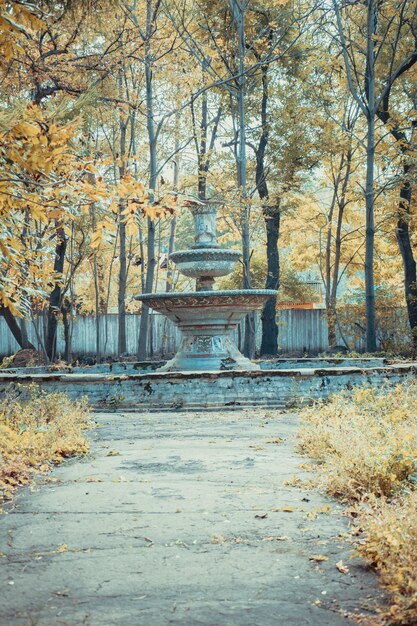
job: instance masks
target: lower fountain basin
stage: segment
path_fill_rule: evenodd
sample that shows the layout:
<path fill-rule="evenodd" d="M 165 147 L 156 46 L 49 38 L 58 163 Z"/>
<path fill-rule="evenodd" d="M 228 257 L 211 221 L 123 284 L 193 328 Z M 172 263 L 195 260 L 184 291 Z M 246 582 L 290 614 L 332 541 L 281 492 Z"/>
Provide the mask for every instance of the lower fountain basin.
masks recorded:
<path fill-rule="evenodd" d="M 199 371 L 238 370 L 256 370 L 260 367 L 242 355 L 235 344 L 232 336 L 239 323 L 247 313 L 261 309 L 268 299 L 277 295 L 275 290 L 252 290 L 215 291 L 206 291 L 175 293 L 141 294 L 137 299 L 172 320 L 182 332 L 182 341 L 176 356 L 159 370 L 164 371 Z"/>
<path fill-rule="evenodd" d="M 175 264 L 179 272 L 186 276 L 197 278 L 201 276 L 219 277 L 227 275 L 232 271 L 234 266 L 242 254 L 236 250 L 226 250 L 218 248 L 202 248 L 198 249 L 179 251 L 170 254 L 170 258 Z"/>
<path fill-rule="evenodd" d="M 258 290 L 248 289 L 244 290 L 210 291 L 188 292 L 173 292 L 150 294 L 140 294 L 135 298 L 155 310 L 163 314 L 178 324 L 190 322 L 194 323 L 198 320 L 205 322 L 210 319 L 222 318 L 222 323 L 227 321 L 235 325 L 240 321 L 245 314 L 260 309 L 268 299 L 277 295 L 276 290 Z"/>

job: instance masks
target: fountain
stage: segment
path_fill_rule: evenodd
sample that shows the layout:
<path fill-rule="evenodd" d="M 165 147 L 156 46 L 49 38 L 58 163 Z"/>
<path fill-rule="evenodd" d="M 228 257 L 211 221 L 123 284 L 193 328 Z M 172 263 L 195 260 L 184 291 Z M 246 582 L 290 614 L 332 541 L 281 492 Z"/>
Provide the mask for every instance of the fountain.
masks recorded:
<path fill-rule="evenodd" d="M 89 367 L 69 366 L 66 371 L 41 367 L 0 369 L 0 398 L 7 398 L 11 390 L 21 398 L 32 389 L 34 384 L 49 392 L 64 391 L 74 400 L 86 395 L 95 410 L 132 410 L 136 411 L 169 410 L 210 410 L 252 407 L 282 408 L 325 398 L 332 393 L 361 386 L 389 386 L 417 376 L 417 363 L 395 363 L 381 358 L 313 358 L 265 360 L 256 365 L 239 352 L 234 340 L 238 325 L 247 313 L 261 309 L 268 298 L 276 294 L 273 290 L 240 290 L 218 291 L 212 289 L 216 278 L 230 274 L 240 255 L 239 251 L 222 249 L 217 242 L 215 222 L 218 202 L 191 202 L 189 207 L 195 221 L 195 246 L 189 250 L 173 252 L 171 258 L 181 273 L 196 279 L 196 291 L 143 294 L 138 297 L 143 303 L 171 319 L 182 332 L 182 340 L 178 351 L 173 359 L 155 371 L 155 363 L 145 362 L 104 363 Z"/>
<path fill-rule="evenodd" d="M 147 306 L 171 319 L 181 331 L 182 337 L 176 356 L 158 371 L 207 371 L 230 370 L 256 370 L 260 367 L 242 355 L 236 346 L 233 336 L 240 322 L 247 313 L 261 309 L 269 297 L 277 295 L 275 290 L 257 290 L 253 289 L 218 291 L 213 289 L 215 278 L 230 274 L 241 255 L 238 251 L 221 248 L 217 242 L 216 229 L 216 216 L 219 204 L 215 201 L 192 201 L 187 204 L 194 218 L 195 226 L 195 244 L 192 249 L 177 251 L 171 254 L 170 258 L 182 274 L 196 279 L 196 292 L 172 292 L 140 295 L 136 297 Z"/>

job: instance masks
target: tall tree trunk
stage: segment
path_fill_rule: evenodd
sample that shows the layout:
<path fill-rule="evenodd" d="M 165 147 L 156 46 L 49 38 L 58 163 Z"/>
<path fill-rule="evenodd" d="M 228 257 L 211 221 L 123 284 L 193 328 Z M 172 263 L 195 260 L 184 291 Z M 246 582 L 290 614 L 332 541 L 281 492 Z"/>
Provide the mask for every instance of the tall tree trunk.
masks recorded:
<path fill-rule="evenodd" d="M 268 210 L 265 206 L 263 212 L 265 219 L 267 243 L 267 274 L 265 288 L 277 290 L 279 286 L 279 269 L 280 271 L 278 242 L 280 229 L 280 218 L 281 216 L 279 208 L 272 207 Z M 262 312 L 262 328 L 261 355 L 277 355 L 278 351 L 278 327 L 276 317 L 276 297 L 272 297 L 266 303 Z"/>
<path fill-rule="evenodd" d="M 127 278 L 126 236 L 126 225 L 123 213 L 125 206 L 125 201 L 119 201 L 119 269 L 118 292 L 118 357 L 126 353 L 126 314 L 125 305 Z M 120 156 L 121 164 L 119 168 L 119 176 L 121 180 L 126 175 L 126 138 L 128 122 L 122 119 L 122 114 L 120 114 L 119 129 L 120 127 Z"/>
<path fill-rule="evenodd" d="M 333 309 L 331 300 L 332 280 L 332 246 L 333 220 L 334 212 L 337 201 L 338 190 L 344 158 L 344 152 L 342 155 L 337 176 L 333 178 L 333 193 L 327 217 L 327 228 L 325 254 L 325 270 L 324 274 L 325 292 L 325 299 L 328 334 L 328 345 L 333 347 L 336 343 L 336 325 L 335 312 Z M 323 271 L 322 276 L 323 279 Z"/>
<path fill-rule="evenodd" d="M 50 296 L 47 317 L 47 329 L 45 347 L 48 358 L 52 361 L 56 356 L 56 347 L 58 323 L 58 318 L 61 308 L 62 292 L 62 288 L 59 282 L 56 282 L 55 286 Z M 62 275 L 64 270 L 66 247 L 67 249 L 67 238 L 62 225 L 57 225 L 56 229 L 57 243 L 55 250 L 54 271 L 54 275 Z"/>
<path fill-rule="evenodd" d="M 94 282 L 95 304 L 95 322 L 96 344 L 96 359 L 98 363 L 101 359 L 101 352 L 100 329 L 100 320 L 101 316 L 100 305 L 100 296 L 99 273 L 98 261 L 97 254 L 98 254 L 96 249 L 94 249 L 93 256 L 93 274 Z M 94 233 L 96 226 L 95 204 L 93 204 L 91 207 L 91 211 L 92 229 Z"/>
<path fill-rule="evenodd" d="M 208 105 L 207 94 L 205 91 L 202 96 L 202 101 L 200 125 L 200 136 L 198 137 L 195 120 L 195 112 L 193 102 L 191 105 L 191 111 L 193 123 L 193 133 L 197 156 L 198 182 L 198 198 L 202 200 L 207 200 L 207 177 L 210 166 L 211 158 L 217 136 L 219 124 L 223 109 L 219 106 L 214 120 L 209 139 L 208 134 L 209 123 L 208 116 Z"/>
<path fill-rule="evenodd" d="M 267 273 L 265 287 L 269 289 L 277 290 L 279 286 L 279 254 L 278 243 L 280 227 L 280 210 L 278 205 L 269 206 L 269 195 L 265 167 L 265 157 L 269 136 L 269 130 L 267 114 L 268 98 L 268 72 L 269 66 L 262 66 L 261 134 L 256 152 L 256 184 L 259 197 L 261 201 L 266 231 Z M 261 314 L 262 328 L 262 335 L 260 352 L 261 356 L 278 354 L 278 327 L 276 317 L 276 296 L 270 298 L 265 304 Z"/>
<path fill-rule="evenodd" d="M 71 311 L 69 300 L 65 299 L 61 306 L 63 322 L 64 334 L 65 349 L 64 354 L 64 360 L 69 363 L 71 359 L 71 337 L 69 315 Z"/>
<path fill-rule="evenodd" d="M 14 317 L 7 308 L 0 307 L 0 313 L 4 316 L 9 327 L 19 345 L 23 349 L 34 348 L 32 344 L 29 343 L 27 330 L 26 319 L 21 318 L 18 325 Z M 26 241 L 30 216 L 29 215 L 29 208 L 25 212 L 24 226 L 20 238 L 22 243 L 26 248 Z M 27 279 L 28 271 L 27 263 L 25 264 L 22 273 L 23 283 L 26 277 Z"/>
<path fill-rule="evenodd" d="M 246 48 L 245 25 L 245 13 L 247 5 L 247 0 L 230 0 L 230 6 L 236 28 L 238 43 L 238 70 L 239 74 L 237 95 L 238 117 L 238 146 L 237 175 L 242 203 L 241 234 L 242 241 L 243 289 L 251 289 L 250 262 L 250 209 L 247 196 L 247 176 L 245 100 L 246 92 L 245 63 Z M 255 315 L 251 313 L 245 317 L 245 331 L 243 347 L 243 352 L 246 357 L 253 358 L 255 353 Z"/>
<path fill-rule="evenodd" d="M 20 326 L 22 338 L 22 347 L 23 349 L 27 349 L 29 347 L 28 334 L 26 321 L 23 317 L 20 321 Z"/>
<path fill-rule="evenodd" d="M 366 313 L 366 348 L 368 352 L 376 352 L 376 347 L 374 268 L 374 243 L 375 235 L 374 212 L 375 191 L 374 187 L 375 149 L 375 120 L 377 108 L 375 77 L 375 47 L 377 39 L 378 13 L 380 3 L 376 0 L 366 0 L 365 4 L 367 11 L 366 32 L 366 61 L 364 81 L 365 99 L 360 91 L 355 87 L 353 77 L 356 72 L 355 64 L 348 47 L 342 24 L 339 4 L 337 0 L 333 0 L 333 4 L 349 88 L 359 107 L 366 117 L 367 127 L 366 152 L 365 217 L 366 232 L 365 237 L 365 291 Z"/>
<path fill-rule="evenodd" d="M 170 227 L 168 247 L 168 255 L 166 281 L 166 291 L 169 292 L 173 289 L 173 271 L 172 271 L 169 259 L 170 255 L 174 252 L 177 218 L 175 214 L 170 223 Z M 180 164 L 180 152 L 179 119 L 179 113 L 176 117 L 175 151 L 175 155 L 173 163 L 173 190 L 178 192 Z"/>
<path fill-rule="evenodd" d="M 412 196 L 412 188 L 410 180 L 410 176 L 412 168 L 408 154 L 412 146 L 407 137 L 405 132 L 396 126 L 392 125 L 392 118 L 389 110 L 390 96 L 390 91 L 388 91 L 384 99 L 382 107 L 377 113 L 379 118 L 385 124 L 390 123 L 389 127 L 389 131 L 397 143 L 399 149 L 403 156 L 403 177 L 400 191 L 398 213 L 396 231 L 396 237 L 403 263 L 404 281 L 404 290 L 409 324 L 412 334 L 412 338 L 414 349 L 417 350 L 417 286 L 416 263 L 414 256 L 411 239 L 410 226 L 410 208 Z"/>
<path fill-rule="evenodd" d="M 374 212 L 374 170 L 375 148 L 375 117 L 372 113 L 368 119 L 366 158 L 366 183 L 365 187 L 366 221 L 365 250 L 365 291 L 366 313 L 366 346 L 367 352 L 375 352 L 377 348 L 376 339 L 375 293 L 374 278 L 374 243 L 375 235 Z"/>
<path fill-rule="evenodd" d="M 338 206 L 338 212 L 335 239 L 335 245 L 332 281 L 330 296 L 330 308 L 332 312 L 332 323 L 334 323 L 334 327 L 333 331 L 334 337 L 334 343 L 329 345 L 336 345 L 337 310 L 337 294 L 339 283 L 339 273 L 341 256 L 342 240 L 341 234 L 346 203 L 347 189 L 351 173 L 353 153 L 352 149 L 349 147 L 346 158 L 346 167 L 344 175 L 340 197 L 337 202 Z M 342 340 L 346 343 L 345 339 Z"/>
<path fill-rule="evenodd" d="M 374 241 L 375 237 L 374 206 L 375 195 L 374 190 L 375 146 L 375 119 L 376 115 L 375 98 L 375 42 L 377 23 L 377 12 L 375 0 L 367 0 L 367 45 L 365 79 L 365 88 L 367 103 L 366 175 L 365 192 L 366 218 L 365 253 L 365 290 L 366 312 L 366 346 L 368 352 L 375 352 L 377 348 L 376 337 L 375 296 L 374 275 Z"/>
<path fill-rule="evenodd" d="M 337 329 L 337 311 L 336 311 L 342 241 L 341 235 L 346 201 L 347 188 L 351 172 L 353 152 L 350 146 L 346 152 L 342 153 L 336 176 L 333 177 L 333 183 L 334 187 L 332 200 L 328 214 L 328 227 L 326 239 L 325 262 L 325 286 L 326 290 L 325 299 L 328 330 L 328 340 L 329 346 L 334 346 L 337 342 L 336 327 Z M 332 249 L 333 231 L 333 220 L 336 207 L 337 207 L 337 217 L 336 230 L 334 238 L 334 253 Z"/>
<path fill-rule="evenodd" d="M 28 341 L 26 346 L 25 341 L 23 337 L 21 328 L 13 315 L 8 308 L 4 307 L 0 307 L 0 314 L 5 320 L 14 338 L 19 345 L 22 349 L 26 347 L 31 349 L 35 349 L 35 346 Z"/>
<path fill-rule="evenodd" d="M 119 272 L 118 295 L 118 355 L 120 356 L 126 353 L 127 346 L 126 343 L 126 312 L 125 308 L 126 286 L 126 271 L 127 267 L 126 252 L 126 226 L 121 220 L 119 232 L 120 236 L 119 243 Z M 125 205 L 124 203 L 120 203 L 119 213 L 121 214 Z"/>
<path fill-rule="evenodd" d="M 151 41 L 154 14 L 151 0 L 147 0 L 147 20 L 145 50 L 145 71 L 146 93 L 146 113 L 150 163 L 149 176 L 150 202 L 154 200 L 154 192 L 156 188 L 157 176 L 157 137 L 155 128 L 154 113 L 154 106 L 153 83 Z M 145 285 L 145 293 L 152 293 L 153 289 L 154 276 L 156 263 L 155 254 L 155 223 L 148 217 L 147 224 L 147 263 Z M 142 303 L 138 348 L 138 356 L 139 360 L 145 360 L 147 356 L 148 333 L 149 323 L 149 307 Z"/>
<path fill-rule="evenodd" d="M 403 181 L 400 192 L 399 212 L 397 221 L 396 236 L 403 263 L 404 275 L 404 287 L 408 318 L 410 327 L 412 334 L 413 345 L 416 350 L 417 346 L 417 287 L 416 264 L 413 253 L 409 228 L 410 206 L 412 194 L 412 190 L 409 178 L 409 174 L 410 166 L 406 163 L 403 168 Z"/>

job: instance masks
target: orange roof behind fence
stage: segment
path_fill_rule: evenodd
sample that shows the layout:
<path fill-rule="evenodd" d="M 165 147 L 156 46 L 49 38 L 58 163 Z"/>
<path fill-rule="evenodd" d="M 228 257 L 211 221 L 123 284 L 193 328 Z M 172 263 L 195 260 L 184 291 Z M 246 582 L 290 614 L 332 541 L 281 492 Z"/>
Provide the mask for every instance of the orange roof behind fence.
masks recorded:
<path fill-rule="evenodd" d="M 311 302 L 284 302 L 284 301 L 276 303 L 276 310 L 299 309 L 304 309 L 308 310 L 315 309 L 321 309 L 326 308 L 321 297 L 319 301 Z"/>

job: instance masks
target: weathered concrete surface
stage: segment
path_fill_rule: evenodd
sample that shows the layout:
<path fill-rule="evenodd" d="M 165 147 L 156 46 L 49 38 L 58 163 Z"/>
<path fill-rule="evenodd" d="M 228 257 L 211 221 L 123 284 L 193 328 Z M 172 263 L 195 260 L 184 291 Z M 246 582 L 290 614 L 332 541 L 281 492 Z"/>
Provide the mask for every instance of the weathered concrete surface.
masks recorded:
<path fill-rule="evenodd" d="M 380 367 L 395 364 L 395 360 L 382 357 L 330 357 L 278 358 L 261 359 L 255 361 L 260 368 L 264 370 L 316 368 L 351 367 L 359 368 Z M 69 365 L 64 368 L 60 367 L 57 373 L 90 374 L 130 374 L 150 372 L 157 370 L 166 364 L 166 360 L 146 361 L 120 361 L 104 363 L 99 363 L 92 365 Z M 12 367 L 0 369 L 0 376 L 4 374 L 23 375 L 56 373 L 57 371 L 53 364 L 49 366 L 42 366 Z"/>
<path fill-rule="evenodd" d="M 417 364 L 412 362 L 363 368 L 359 366 L 323 367 L 303 367 L 299 369 L 286 369 L 246 371 L 194 372 L 156 372 L 116 374 L 86 373 L 63 373 L 59 372 L 35 374 L 0 372 L 0 398 L 11 389 L 24 394 L 22 386 L 35 383 L 48 392 L 64 391 L 74 400 L 86 394 L 91 405 L 97 409 L 106 410 L 118 408 L 126 410 L 133 409 L 140 411 L 181 409 L 185 410 L 231 408 L 243 408 L 248 406 L 281 408 L 298 406 L 307 402 L 326 398 L 332 393 L 364 385 L 379 387 L 398 383 L 409 377 L 416 377 Z"/>
<path fill-rule="evenodd" d="M 101 425 L 90 433 L 93 441 L 91 454 L 82 461 L 72 461 L 54 470 L 51 479 L 43 478 L 33 493 L 25 489 L 0 520 L 0 625 L 5 626 L 76 626 L 164 626 L 170 624 L 216 626 L 339 626 L 352 623 L 343 614 L 369 605 L 368 596 L 380 597 L 375 578 L 358 560 L 349 561 L 349 547 L 340 536 L 347 530 L 347 521 L 337 504 L 312 491 L 282 484 L 294 474 L 309 476 L 296 466 L 305 460 L 294 453 L 293 444 L 298 423 L 295 415 L 260 410 L 234 413 L 110 414 L 96 416 Z M 339 572 L 335 566 L 342 559 L 350 570 L 346 575 Z M 308 559 L 314 555 L 326 555 L 329 560 L 317 563 Z M 328 504 L 331 513 L 316 513 Z M 289 506 L 292 511 L 276 510 Z"/>

